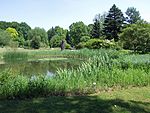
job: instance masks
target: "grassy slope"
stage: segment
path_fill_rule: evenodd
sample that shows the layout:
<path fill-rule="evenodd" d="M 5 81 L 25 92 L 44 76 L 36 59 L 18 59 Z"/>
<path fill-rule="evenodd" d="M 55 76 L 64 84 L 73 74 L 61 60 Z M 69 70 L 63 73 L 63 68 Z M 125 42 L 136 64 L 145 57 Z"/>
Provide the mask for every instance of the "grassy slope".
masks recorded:
<path fill-rule="evenodd" d="M 101 93 L 88 96 L 64 97 L 56 97 L 40 98 L 24 100 L 1 100 L 0 103 L 0 113 L 150 113 L 150 87 L 144 87 L 142 88 L 132 88 L 123 90 L 119 90 L 104 92 Z"/>

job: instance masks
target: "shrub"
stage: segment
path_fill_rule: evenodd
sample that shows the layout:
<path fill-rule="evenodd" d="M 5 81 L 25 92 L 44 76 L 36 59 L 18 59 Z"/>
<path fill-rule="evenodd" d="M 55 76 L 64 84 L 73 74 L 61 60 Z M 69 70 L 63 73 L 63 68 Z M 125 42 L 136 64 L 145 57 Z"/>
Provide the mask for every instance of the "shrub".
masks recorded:
<path fill-rule="evenodd" d="M 76 49 L 80 49 L 85 48 L 85 42 L 80 42 L 76 47 Z"/>
<path fill-rule="evenodd" d="M 70 44 L 66 43 L 65 44 L 65 49 L 71 49 L 71 48 Z"/>
<path fill-rule="evenodd" d="M 86 42 L 91 39 L 90 38 L 89 36 L 82 36 L 80 40 L 80 42 Z"/>
<path fill-rule="evenodd" d="M 116 46 L 115 42 L 110 41 L 106 40 L 95 39 L 91 39 L 85 43 L 85 47 L 89 48 L 90 49 L 94 49 L 107 48 L 105 49 L 110 48 L 116 48 Z"/>

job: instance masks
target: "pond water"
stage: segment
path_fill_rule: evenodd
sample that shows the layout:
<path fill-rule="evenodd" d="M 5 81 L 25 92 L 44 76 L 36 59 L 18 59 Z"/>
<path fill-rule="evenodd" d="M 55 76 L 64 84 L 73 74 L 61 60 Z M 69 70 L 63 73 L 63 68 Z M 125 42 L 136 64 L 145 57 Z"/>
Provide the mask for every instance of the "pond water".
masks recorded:
<path fill-rule="evenodd" d="M 20 74 L 31 77 L 32 76 L 37 76 L 41 74 L 44 75 L 49 76 L 53 76 L 57 70 L 58 68 L 65 69 L 69 69 L 74 68 L 74 69 L 78 67 L 80 66 L 78 65 L 80 65 L 82 61 L 78 59 L 58 59 L 53 60 L 39 60 L 31 61 L 17 62 L 9 63 L 11 62 L 7 63 L 1 63 L 0 66 L 0 72 L 6 69 L 11 69 L 12 72 L 16 74 Z"/>

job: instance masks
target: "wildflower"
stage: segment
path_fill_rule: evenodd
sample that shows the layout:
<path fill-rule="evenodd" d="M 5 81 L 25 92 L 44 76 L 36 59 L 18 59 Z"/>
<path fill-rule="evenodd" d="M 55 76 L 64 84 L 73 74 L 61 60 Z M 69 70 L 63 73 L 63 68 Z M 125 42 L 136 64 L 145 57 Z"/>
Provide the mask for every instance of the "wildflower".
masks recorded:
<path fill-rule="evenodd" d="M 96 85 L 96 82 L 93 82 L 93 85 Z"/>

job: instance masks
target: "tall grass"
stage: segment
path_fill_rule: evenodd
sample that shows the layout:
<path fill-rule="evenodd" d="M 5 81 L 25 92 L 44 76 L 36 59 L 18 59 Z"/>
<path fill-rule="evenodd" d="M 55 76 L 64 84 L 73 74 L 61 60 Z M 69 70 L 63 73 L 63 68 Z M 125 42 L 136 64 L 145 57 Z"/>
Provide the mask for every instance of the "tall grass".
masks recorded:
<path fill-rule="evenodd" d="M 116 51 L 110 50 L 93 50 L 83 49 L 85 50 L 71 51 L 66 51 L 58 53 L 54 53 L 52 54 L 62 55 L 60 54 L 65 55 L 76 56 L 76 55 L 81 58 L 83 57 L 87 59 L 86 60 L 85 62 L 81 64 L 78 69 L 69 69 L 71 70 L 65 69 L 58 69 L 56 75 L 50 78 L 46 76 L 42 75 L 37 77 L 28 78 L 24 76 L 20 75 L 13 75 L 8 71 L 1 73 L 0 74 L 1 87 L 0 92 L 0 97 L 3 98 L 27 98 L 40 96 L 59 95 L 80 95 L 92 93 L 106 89 L 111 87 L 115 87 L 120 86 L 118 87 L 138 86 L 143 87 L 141 86 L 146 86 L 150 85 L 150 68 L 147 68 L 148 65 L 145 62 L 140 65 L 142 61 L 139 60 L 140 58 L 145 57 L 146 62 L 149 62 L 149 57 L 142 55 L 144 56 L 135 56 L 133 57 L 135 58 L 130 61 L 136 60 L 140 62 L 138 63 L 137 61 L 138 66 L 137 66 L 132 62 L 128 62 L 129 58 L 134 56 L 128 54 Z M 142 67 L 145 65 L 146 69 Z"/>
<path fill-rule="evenodd" d="M 28 53 L 26 52 L 12 51 L 6 51 L 3 55 L 4 61 L 7 62 L 21 61 L 24 61 L 28 59 Z"/>

